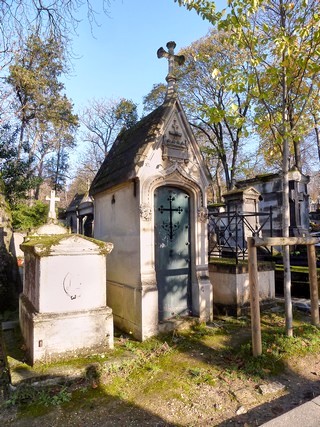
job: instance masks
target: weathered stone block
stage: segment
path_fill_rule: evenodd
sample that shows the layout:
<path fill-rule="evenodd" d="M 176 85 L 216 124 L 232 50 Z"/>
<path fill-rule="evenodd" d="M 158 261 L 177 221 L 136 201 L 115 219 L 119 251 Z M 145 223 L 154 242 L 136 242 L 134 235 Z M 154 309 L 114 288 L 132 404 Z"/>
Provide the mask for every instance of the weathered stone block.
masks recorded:
<path fill-rule="evenodd" d="M 80 356 L 95 353 L 103 352 L 113 347 L 113 323 L 112 310 L 108 307 L 102 307 L 94 309 L 74 312 L 56 313 L 39 313 L 30 304 L 26 297 L 22 295 L 20 298 L 19 311 L 20 322 L 23 335 L 26 343 L 29 360 L 33 363 L 41 361 L 48 363 L 60 358 L 64 358 Z"/>
<path fill-rule="evenodd" d="M 213 289 L 213 299 L 214 311 L 231 314 L 241 315 L 243 310 L 250 302 L 249 275 L 247 265 L 237 265 L 230 263 L 223 264 L 217 263 L 209 263 L 209 274 Z M 272 263 L 263 263 L 258 267 L 259 294 L 261 300 L 269 300 L 275 298 L 275 290 L 274 267 Z"/>

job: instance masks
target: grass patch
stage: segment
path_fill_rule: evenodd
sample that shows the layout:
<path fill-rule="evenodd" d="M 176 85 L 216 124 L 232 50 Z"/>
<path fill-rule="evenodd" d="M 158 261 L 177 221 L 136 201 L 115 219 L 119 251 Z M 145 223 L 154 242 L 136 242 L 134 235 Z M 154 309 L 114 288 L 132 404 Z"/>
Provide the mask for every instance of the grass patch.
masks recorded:
<path fill-rule="evenodd" d="M 309 324 L 306 317 L 296 318 L 294 324 L 294 337 L 290 338 L 285 335 L 284 313 L 261 313 L 263 354 L 257 358 L 252 356 L 250 320 L 245 317 L 238 319 L 227 317 L 217 318 L 211 325 L 199 324 L 192 326 L 189 330 L 175 331 L 170 334 L 158 336 L 141 343 L 128 338 L 120 337 L 115 340 L 115 350 L 100 356 L 78 359 L 75 363 L 87 365 L 87 376 L 76 383 L 49 387 L 41 391 L 34 387 L 18 388 L 7 401 L 7 405 L 17 406 L 21 414 L 36 416 L 57 406 L 63 406 L 67 411 L 77 408 L 93 409 L 103 401 L 105 405 L 112 401 L 124 401 L 128 404 L 147 406 L 150 401 L 160 403 L 174 400 L 191 403 L 201 387 L 206 387 L 211 390 L 226 384 L 232 388 L 234 382 L 244 384 L 249 381 L 259 384 L 262 379 L 273 378 L 284 370 L 288 359 L 320 353 L 320 330 Z"/>
<path fill-rule="evenodd" d="M 309 274 L 309 267 L 307 266 L 303 266 L 291 265 L 290 268 L 291 272 L 294 273 L 298 273 Z M 283 271 L 284 268 L 282 264 L 276 264 L 276 270 L 279 271 Z M 317 268 L 317 273 L 318 279 L 320 276 L 320 268 Z"/>

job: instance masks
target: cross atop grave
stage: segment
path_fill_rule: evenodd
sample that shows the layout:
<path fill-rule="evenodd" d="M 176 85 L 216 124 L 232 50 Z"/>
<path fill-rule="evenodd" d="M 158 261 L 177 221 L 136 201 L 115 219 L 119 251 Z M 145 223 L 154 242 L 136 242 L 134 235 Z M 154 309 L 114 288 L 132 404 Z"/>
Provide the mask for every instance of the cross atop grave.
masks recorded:
<path fill-rule="evenodd" d="M 157 57 L 160 58 L 164 57 L 168 59 L 168 74 L 166 78 L 166 80 L 168 83 L 168 90 L 173 89 L 176 79 L 174 75 L 174 64 L 177 63 L 178 65 L 182 65 L 185 61 L 185 59 L 184 55 L 175 55 L 174 52 L 174 48 L 176 47 L 176 43 L 173 41 L 171 41 L 166 44 L 167 49 L 168 47 L 168 52 L 162 47 L 159 48 L 157 52 Z"/>
<path fill-rule="evenodd" d="M 56 201 L 60 201 L 60 198 L 55 196 L 55 190 L 51 190 L 50 198 L 48 195 L 46 198 L 46 200 L 50 201 L 48 217 L 48 220 L 51 221 L 56 220 L 57 216 L 56 218 L 55 203 Z"/>

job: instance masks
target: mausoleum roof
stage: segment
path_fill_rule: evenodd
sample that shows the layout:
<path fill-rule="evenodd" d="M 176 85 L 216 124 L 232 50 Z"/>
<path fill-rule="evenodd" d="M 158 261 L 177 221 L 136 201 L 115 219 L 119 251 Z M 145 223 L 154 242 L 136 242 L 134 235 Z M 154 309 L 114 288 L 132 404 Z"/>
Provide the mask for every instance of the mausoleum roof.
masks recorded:
<path fill-rule="evenodd" d="M 279 172 L 275 172 L 262 174 L 257 175 L 252 178 L 237 181 L 235 184 L 236 187 L 239 188 L 247 187 L 251 185 L 252 186 L 256 185 L 258 183 L 280 180 L 282 178 L 282 174 L 279 170 Z M 296 181 L 305 180 L 309 181 L 309 176 L 303 174 L 294 166 L 289 170 L 288 177 L 289 181 L 291 180 Z"/>
<path fill-rule="evenodd" d="M 137 170 L 142 166 L 149 146 L 154 143 L 156 138 L 160 135 L 160 131 L 164 123 L 170 112 L 176 105 L 181 103 L 175 95 L 167 98 L 163 104 L 148 115 L 143 118 L 136 124 L 127 130 L 120 132 L 109 153 L 106 157 L 92 183 L 90 190 L 90 195 L 94 195 L 109 188 L 134 179 L 137 174 Z"/>
<path fill-rule="evenodd" d="M 80 193 L 76 193 L 72 200 L 68 206 L 66 210 L 66 212 L 75 212 L 78 207 L 83 204 L 93 203 L 92 202 L 92 200 L 88 193 L 84 193 L 78 194 Z"/>
<path fill-rule="evenodd" d="M 235 188 L 223 194 L 222 197 L 227 197 L 236 195 L 247 194 L 256 194 L 260 195 L 260 194 L 254 187 L 250 186 L 242 188 Z"/>

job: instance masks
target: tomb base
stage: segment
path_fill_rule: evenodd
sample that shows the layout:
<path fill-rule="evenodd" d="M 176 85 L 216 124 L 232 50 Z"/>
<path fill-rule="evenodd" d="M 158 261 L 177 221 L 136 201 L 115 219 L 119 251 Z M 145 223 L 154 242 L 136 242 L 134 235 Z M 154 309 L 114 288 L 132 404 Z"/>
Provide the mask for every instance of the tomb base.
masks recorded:
<path fill-rule="evenodd" d="M 37 362 L 51 363 L 58 359 L 64 358 L 64 359 L 105 352 L 108 349 L 113 348 L 113 320 L 112 309 L 108 307 L 103 307 L 87 310 L 83 310 L 64 313 L 40 313 L 36 311 L 30 301 L 22 293 L 19 303 L 19 316 L 22 335 L 24 339 L 29 361 L 32 365 Z"/>
<path fill-rule="evenodd" d="M 213 263 L 209 263 L 209 275 L 213 288 L 213 305 L 215 314 L 242 316 L 246 312 L 250 306 L 250 293 L 249 280 L 248 265 L 236 265 L 232 262 L 228 263 Z M 259 293 L 260 303 L 267 302 L 275 298 L 275 286 L 274 265 L 271 263 L 263 263 L 258 265 L 258 273 Z"/>

